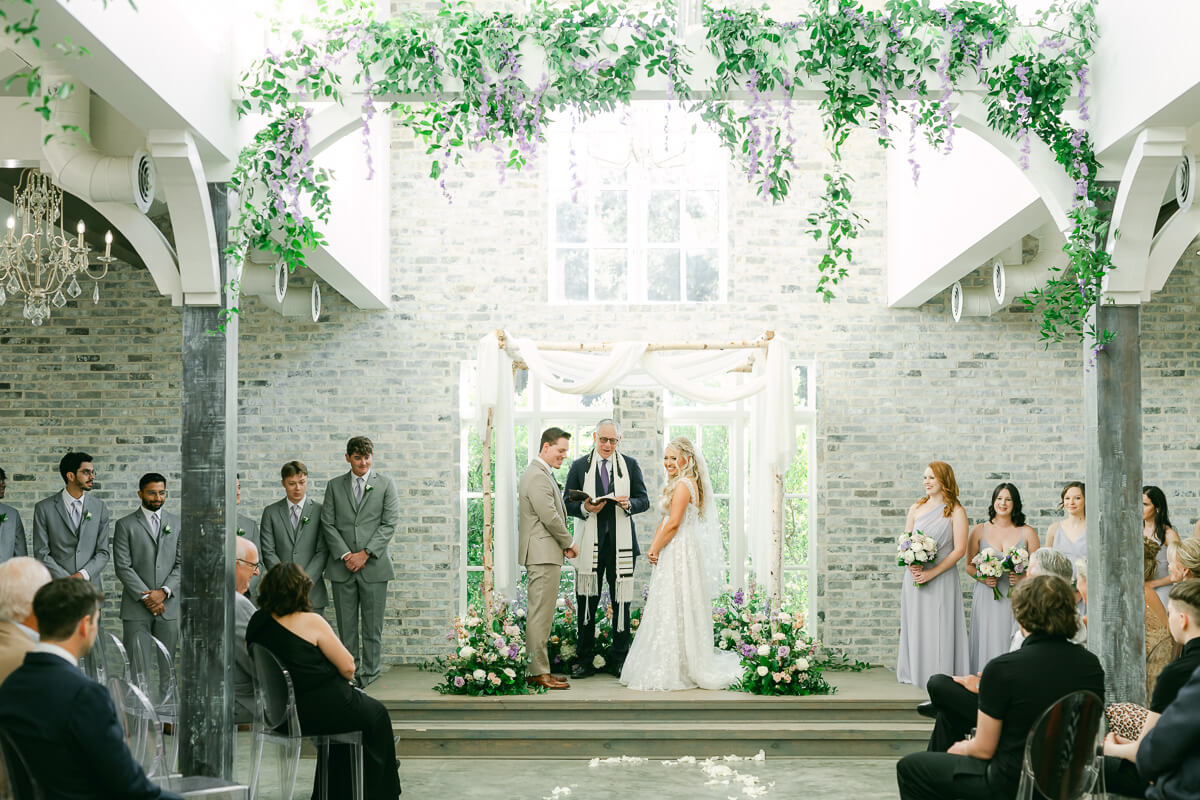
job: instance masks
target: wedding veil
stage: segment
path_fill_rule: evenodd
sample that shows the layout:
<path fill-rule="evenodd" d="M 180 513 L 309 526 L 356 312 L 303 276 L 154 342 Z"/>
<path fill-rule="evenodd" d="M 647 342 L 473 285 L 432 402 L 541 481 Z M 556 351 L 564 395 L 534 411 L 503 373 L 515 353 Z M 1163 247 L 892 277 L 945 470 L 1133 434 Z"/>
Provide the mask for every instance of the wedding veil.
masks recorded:
<path fill-rule="evenodd" d="M 696 539 L 702 561 L 701 566 L 704 579 L 704 596 L 710 601 L 720 594 L 725 584 L 724 575 L 725 561 L 720 532 L 720 522 L 709 471 L 703 454 L 696 447 L 695 451 L 697 472 L 701 483 L 702 494 L 704 501 L 696 520 Z"/>

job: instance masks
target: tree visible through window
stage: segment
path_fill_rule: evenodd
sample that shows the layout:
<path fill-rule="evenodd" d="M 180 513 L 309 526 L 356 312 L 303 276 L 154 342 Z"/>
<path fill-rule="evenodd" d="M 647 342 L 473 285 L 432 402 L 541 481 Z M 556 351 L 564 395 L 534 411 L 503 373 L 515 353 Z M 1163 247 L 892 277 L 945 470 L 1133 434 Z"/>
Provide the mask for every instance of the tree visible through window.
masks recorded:
<path fill-rule="evenodd" d="M 718 302 L 726 299 L 726 231 L 725 156 L 712 132 L 677 110 L 668 114 L 664 103 L 644 103 L 577 124 L 561 120 L 551 132 L 550 245 L 549 249 L 551 299 L 582 302 Z"/>

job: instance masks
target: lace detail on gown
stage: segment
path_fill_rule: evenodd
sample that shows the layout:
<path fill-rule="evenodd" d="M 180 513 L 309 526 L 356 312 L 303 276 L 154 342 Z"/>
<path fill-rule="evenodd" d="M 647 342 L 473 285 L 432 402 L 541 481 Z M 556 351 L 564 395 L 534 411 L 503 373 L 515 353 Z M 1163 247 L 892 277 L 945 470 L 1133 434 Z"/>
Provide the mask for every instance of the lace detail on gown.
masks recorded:
<path fill-rule="evenodd" d="M 653 569 L 646 606 L 620 677 L 620 682 L 634 690 L 724 689 L 738 681 L 743 673 L 738 654 L 716 649 L 714 642 L 711 604 L 705 594 L 704 554 L 698 544 L 696 533 L 698 512 L 695 503 L 695 488 L 688 479 L 683 480 L 692 496 L 676 535 L 660 552 L 658 565 Z"/>

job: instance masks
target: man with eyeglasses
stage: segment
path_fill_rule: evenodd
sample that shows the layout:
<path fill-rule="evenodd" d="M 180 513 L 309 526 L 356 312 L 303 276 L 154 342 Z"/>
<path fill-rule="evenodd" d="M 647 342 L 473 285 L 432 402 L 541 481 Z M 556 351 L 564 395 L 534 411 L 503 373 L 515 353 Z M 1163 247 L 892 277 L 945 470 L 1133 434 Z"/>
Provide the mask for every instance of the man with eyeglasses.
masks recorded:
<path fill-rule="evenodd" d="M 117 521 L 113 538 L 113 559 L 115 571 L 123 587 L 120 609 L 124 640 L 128 651 L 133 652 L 137 636 L 144 631 L 161 641 L 173 657 L 180 632 L 180 593 L 183 549 L 180 545 L 180 519 L 163 508 L 167 497 L 166 477 L 159 473 L 151 472 L 140 477 L 138 494 L 140 507 Z"/>
<path fill-rule="evenodd" d="M 253 678 L 253 669 L 246 643 L 246 631 L 249 620 L 257 610 L 256 605 L 246 596 L 251 580 L 261 572 L 258 551 L 253 542 L 245 537 L 237 537 L 235 547 L 235 626 L 233 684 L 235 695 L 234 720 L 241 730 L 252 721 L 255 709 Z"/>
<path fill-rule="evenodd" d="M 14 557 L 27 555 L 27 547 L 25 531 L 21 517 L 17 509 L 0 501 L 0 564 Z M 4 499 L 6 487 L 6 472 L 0 467 L 0 500 Z"/>
<path fill-rule="evenodd" d="M 571 672 L 573 678 L 587 678 L 599 669 L 608 669 L 618 674 L 628 652 L 631 639 L 630 618 L 635 560 L 640 553 L 632 516 L 649 509 L 649 500 L 641 469 L 634 458 L 616 452 L 622 435 L 619 425 L 613 418 L 599 421 L 593 436 L 594 450 L 573 462 L 565 482 L 564 497 L 568 513 L 581 521 L 574 524 L 574 548 L 579 553 L 575 560 L 576 574 L 578 650 Z M 607 583 L 614 612 L 614 635 L 610 663 L 601 663 L 594 654 L 596 614 L 605 612 L 599 606 L 601 581 Z M 570 499 L 573 491 L 587 493 L 589 500 Z"/>
<path fill-rule="evenodd" d="M 97 589 L 101 589 L 101 574 L 110 559 L 108 529 L 110 522 L 109 511 L 103 502 L 91 495 L 96 475 L 92 456 L 84 452 L 68 452 L 60 461 L 59 471 L 65 485 L 63 489 L 37 503 L 34 510 L 33 533 L 34 556 L 45 563 L 54 578 L 73 577 L 89 580 Z"/>

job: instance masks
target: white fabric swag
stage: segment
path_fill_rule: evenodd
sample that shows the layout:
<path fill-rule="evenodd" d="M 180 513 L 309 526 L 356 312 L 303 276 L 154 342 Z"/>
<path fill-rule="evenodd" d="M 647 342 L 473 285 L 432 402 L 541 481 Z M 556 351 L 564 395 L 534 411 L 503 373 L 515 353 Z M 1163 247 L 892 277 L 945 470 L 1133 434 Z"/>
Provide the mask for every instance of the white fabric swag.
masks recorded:
<path fill-rule="evenodd" d="M 756 358 L 749 380 L 727 388 L 715 388 L 707 382 L 746 362 L 746 349 L 648 352 L 648 342 L 619 342 L 609 352 L 541 351 L 533 340 L 505 335 L 506 348 L 502 351 L 494 331 L 480 339 L 477 353 L 478 431 L 484 431 L 491 411 L 497 465 L 515 464 L 513 362 L 520 359 L 545 386 L 566 394 L 599 394 L 614 388 L 645 389 L 663 387 L 699 403 L 720 404 L 751 398 L 750 521 L 745 535 L 757 582 L 768 586 L 771 564 L 780 557 L 772 546 L 771 516 L 772 496 L 777 481 L 789 468 L 796 446 L 790 354 L 786 341 L 777 335 L 768 343 L 766 359 Z M 497 469 L 495 479 L 494 549 L 495 591 L 504 598 L 516 597 L 517 477 L 511 469 Z M 731 527 L 731 538 L 744 533 Z"/>

